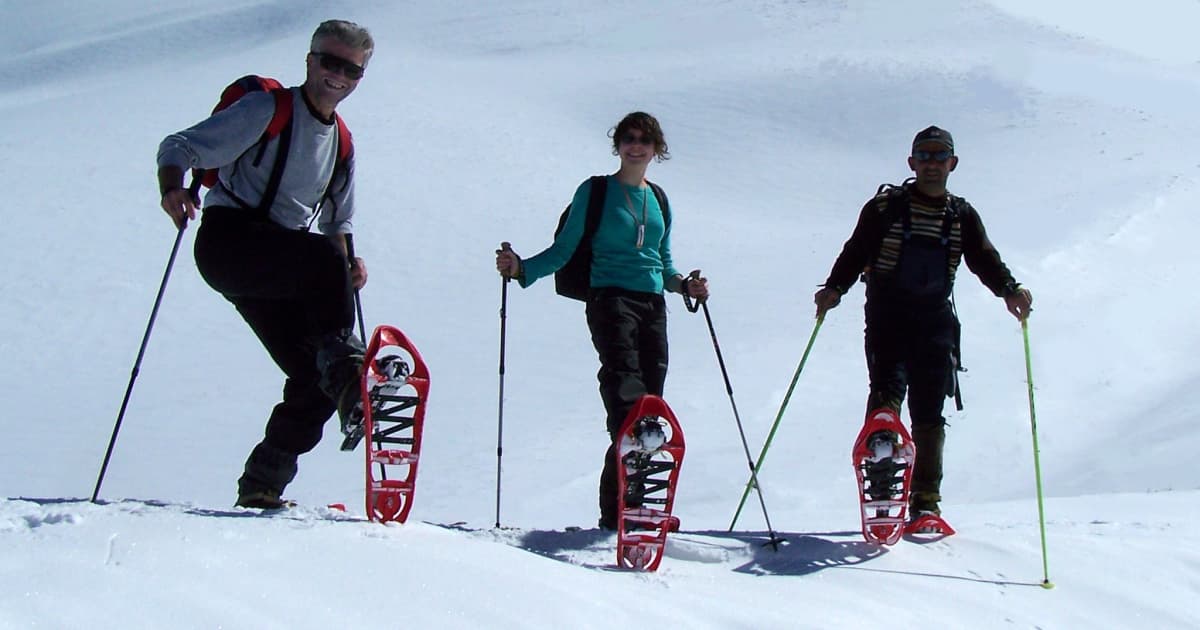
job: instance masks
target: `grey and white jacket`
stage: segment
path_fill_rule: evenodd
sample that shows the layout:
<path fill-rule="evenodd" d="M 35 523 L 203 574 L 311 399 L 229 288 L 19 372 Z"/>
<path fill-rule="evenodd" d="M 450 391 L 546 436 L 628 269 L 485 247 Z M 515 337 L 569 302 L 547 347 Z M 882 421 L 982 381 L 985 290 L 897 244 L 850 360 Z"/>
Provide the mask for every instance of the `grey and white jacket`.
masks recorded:
<path fill-rule="evenodd" d="M 254 92 L 245 95 L 227 108 L 187 129 L 167 136 L 159 146 L 157 161 L 159 167 L 218 169 L 221 185 L 213 187 L 204 197 L 204 207 L 241 207 L 237 199 L 256 206 L 262 198 L 278 151 L 279 137 L 269 139 L 259 166 L 254 166 L 258 143 L 274 115 L 276 98 L 268 92 Z M 325 122 L 310 108 L 299 87 L 292 87 L 293 97 L 292 134 L 288 157 L 276 197 L 268 212 L 270 220 L 289 229 L 308 229 L 319 210 L 318 229 L 327 235 L 351 233 L 354 208 L 353 164 L 339 172 L 337 181 L 332 181 L 338 148 L 337 122 Z"/>

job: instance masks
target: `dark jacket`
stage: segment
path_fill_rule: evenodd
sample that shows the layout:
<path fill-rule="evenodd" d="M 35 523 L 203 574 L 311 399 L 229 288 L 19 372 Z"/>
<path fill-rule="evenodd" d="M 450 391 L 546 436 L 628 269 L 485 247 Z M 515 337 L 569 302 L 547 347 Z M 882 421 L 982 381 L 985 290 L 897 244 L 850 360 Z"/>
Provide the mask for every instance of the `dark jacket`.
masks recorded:
<path fill-rule="evenodd" d="M 853 233 L 844 246 L 823 286 L 835 288 L 844 295 L 864 271 L 869 287 L 886 282 L 903 248 L 905 209 L 910 213 L 910 233 L 935 237 L 942 235 L 945 209 L 951 210 L 951 223 L 947 236 L 949 250 L 947 258 L 949 282 L 951 287 L 959 264 L 964 258 L 969 269 L 997 296 L 1005 296 L 1020 287 L 988 238 L 978 213 L 964 198 L 948 194 L 943 198 L 932 198 L 922 194 L 910 185 L 881 191 L 864 205 Z"/>

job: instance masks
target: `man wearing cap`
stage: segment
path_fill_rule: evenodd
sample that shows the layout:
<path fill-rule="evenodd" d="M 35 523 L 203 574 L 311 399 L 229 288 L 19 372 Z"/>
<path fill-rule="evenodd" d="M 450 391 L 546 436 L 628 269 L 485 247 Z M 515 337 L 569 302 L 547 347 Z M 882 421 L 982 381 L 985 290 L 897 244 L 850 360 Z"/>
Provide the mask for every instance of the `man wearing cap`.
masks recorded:
<path fill-rule="evenodd" d="M 917 454 L 913 473 L 910 498 L 910 514 L 914 519 L 927 513 L 940 514 L 940 490 L 945 423 L 942 413 L 945 397 L 956 394 L 958 322 L 950 299 L 956 272 L 961 260 L 995 295 L 1004 299 L 1008 311 L 1023 321 L 1031 311 L 1032 294 L 1017 283 L 988 238 L 977 211 L 964 199 L 947 192 L 947 179 L 958 163 L 951 133 L 934 125 L 917 133 L 907 162 L 914 175 L 898 187 L 886 185 L 862 208 L 856 226 L 814 299 L 818 318 L 834 307 L 860 276 L 866 284 L 865 346 L 869 377 L 868 412 L 886 406 L 898 412 L 907 392 L 912 435 Z"/>

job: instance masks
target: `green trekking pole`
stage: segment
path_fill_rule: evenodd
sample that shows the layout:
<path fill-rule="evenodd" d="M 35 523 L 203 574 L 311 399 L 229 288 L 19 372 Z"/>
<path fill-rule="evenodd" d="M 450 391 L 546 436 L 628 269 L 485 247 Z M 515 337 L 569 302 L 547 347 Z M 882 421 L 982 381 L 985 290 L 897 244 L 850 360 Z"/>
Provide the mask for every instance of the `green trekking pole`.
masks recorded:
<path fill-rule="evenodd" d="M 1021 323 L 1024 346 L 1028 391 L 1028 395 L 1032 434 L 1037 498 L 1043 567 L 1043 579 L 1041 586 L 1046 589 L 1052 589 L 1055 585 L 1049 580 L 1045 524 L 1044 508 L 1036 418 L 1034 399 L 1034 387 L 1033 383 L 1027 318 L 1022 318 Z"/>
<path fill-rule="evenodd" d="M 771 429 L 758 457 L 753 465 L 751 476 L 747 483 L 736 511 L 734 515 L 728 531 L 732 532 L 751 490 L 754 485 L 762 466 L 763 460 L 777 430 L 794 389 L 810 353 L 824 318 L 824 312 L 818 317 L 803 354 Z"/>

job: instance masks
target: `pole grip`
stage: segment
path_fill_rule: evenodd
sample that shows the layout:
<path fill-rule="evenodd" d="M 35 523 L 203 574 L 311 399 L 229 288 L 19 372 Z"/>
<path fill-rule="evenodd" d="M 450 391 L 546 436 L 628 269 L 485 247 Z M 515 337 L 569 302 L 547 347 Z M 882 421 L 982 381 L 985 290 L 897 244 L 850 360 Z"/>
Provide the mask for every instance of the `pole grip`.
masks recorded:
<path fill-rule="evenodd" d="M 511 252 L 511 243 L 506 241 L 501 243 L 501 249 L 497 251 L 497 254 L 504 252 Z M 508 283 L 511 279 L 507 272 L 503 274 L 504 283 Z"/>
<path fill-rule="evenodd" d="M 701 275 L 701 270 L 695 269 L 685 278 L 681 287 L 685 306 L 689 312 L 694 313 L 699 310 L 699 304 L 703 304 L 706 300 L 693 300 L 687 290 L 687 284 L 688 280 L 699 280 Z"/>

